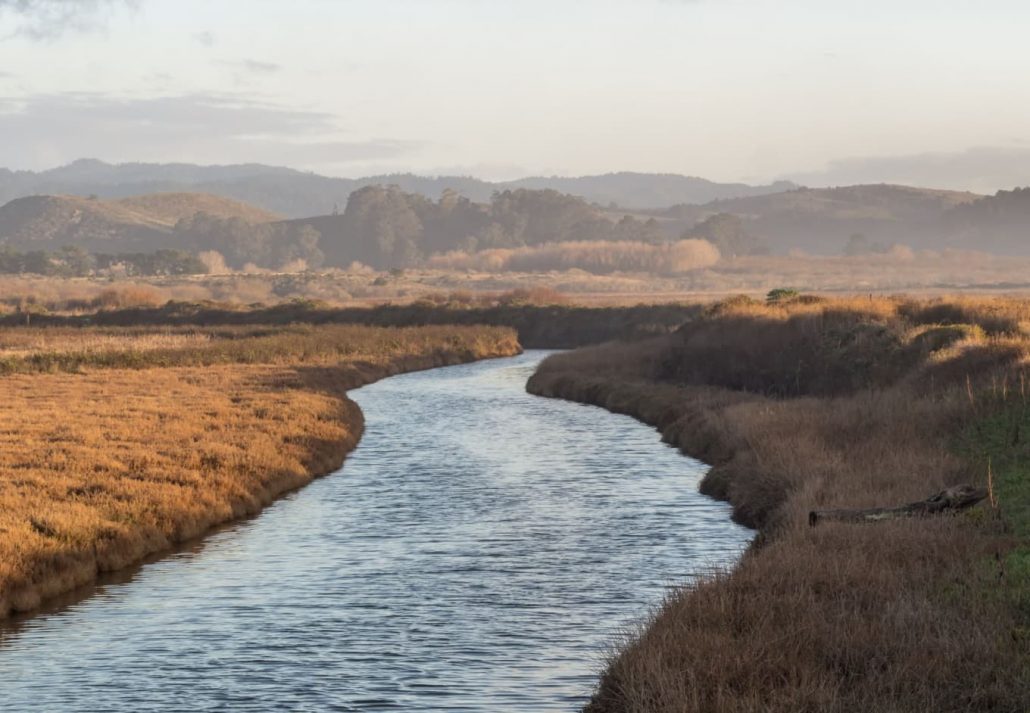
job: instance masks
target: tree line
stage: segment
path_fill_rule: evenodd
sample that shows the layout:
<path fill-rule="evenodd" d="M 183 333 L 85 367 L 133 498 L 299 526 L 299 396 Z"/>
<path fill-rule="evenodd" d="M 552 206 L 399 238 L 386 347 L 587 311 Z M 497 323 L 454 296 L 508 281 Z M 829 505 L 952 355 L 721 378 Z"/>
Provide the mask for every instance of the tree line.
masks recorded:
<path fill-rule="evenodd" d="M 65 246 L 55 251 L 42 250 L 20 251 L 3 245 L 0 249 L 0 274 L 34 274 L 59 277 L 82 277 L 102 273 L 117 273 L 129 276 L 156 276 L 206 274 L 209 268 L 194 254 L 185 250 L 164 249 L 153 252 L 105 253 L 91 253 L 78 246 Z"/>
<path fill-rule="evenodd" d="M 642 220 L 629 215 L 615 221 L 602 209 L 580 198 L 550 190 L 515 189 L 494 193 L 489 203 L 476 203 L 452 191 L 445 191 L 438 201 L 402 191 L 399 187 L 375 185 L 352 192 L 343 214 L 293 222 L 317 228 L 323 237 L 320 246 L 328 265 L 344 266 L 356 261 L 379 268 L 408 267 L 423 263 L 429 256 L 455 251 L 471 253 L 488 249 L 510 249 L 549 243 L 599 241 L 663 242 L 668 239 L 655 218 Z"/>
<path fill-rule="evenodd" d="M 20 252 L 8 248 L 0 260 L 0 271 L 76 276 L 120 269 L 131 275 L 165 275 L 202 274 L 208 271 L 262 269 L 295 271 L 323 267 L 347 267 L 356 262 L 380 269 L 405 268 L 428 264 L 432 257 L 458 253 L 468 255 L 497 250 L 519 250 L 560 244 L 577 245 L 576 250 L 535 252 L 533 260 L 546 256 L 558 265 L 571 261 L 609 269 L 616 265 L 659 260 L 666 266 L 692 263 L 679 257 L 685 248 L 662 252 L 635 250 L 632 246 L 668 246 L 682 240 L 705 240 L 726 257 L 765 252 L 767 247 L 748 232 L 744 221 L 735 215 L 715 215 L 679 235 L 655 218 L 611 211 L 571 195 L 552 190 L 515 189 L 495 192 L 487 203 L 477 203 L 449 189 L 437 201 L 393 186 L 371 185 L 352 192 L 342 213 L 299 220 L 254 224 L 239 218 L 225 218 L 199 212 L 178 222 L 169 236 L 161 236 L 162 249 L 148 254 L 137 250 L 154 239 L 133 242 L 134 253 L 90 254 L 78 247 Z M 512 256 L 513 262 L 529 262 L 528 252 Z"/>

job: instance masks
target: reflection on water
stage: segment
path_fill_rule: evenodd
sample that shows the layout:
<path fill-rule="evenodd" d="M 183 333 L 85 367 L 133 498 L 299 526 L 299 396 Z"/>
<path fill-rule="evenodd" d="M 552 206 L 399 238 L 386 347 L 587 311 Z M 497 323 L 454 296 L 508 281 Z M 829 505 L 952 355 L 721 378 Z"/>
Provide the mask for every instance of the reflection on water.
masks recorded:
<path fill-rule="evenodd" d="M 607 645 L 662 597 L 667 586 L 705 568 L 734 561 L 750 534 L 730 521 L 728 508 L 695 492 L 702 467 L 660 443 L 655 430 L 599 409 L 526 395 L 523 384 L 544 354 L 532 351 L 519 357 L 394 377 L 352 393 L 368 418 L 365 437 L 340 474 L 320 480 L 269 508 L 260 517 L 218 532 L 197 547 L 147 565 L 129 581 L 109 583 L 88 599 L 22 623 L 0 648 L 0 708 L 15 711 L 233 710 L 238 711 L 572 711 L 590 692 Z"/>

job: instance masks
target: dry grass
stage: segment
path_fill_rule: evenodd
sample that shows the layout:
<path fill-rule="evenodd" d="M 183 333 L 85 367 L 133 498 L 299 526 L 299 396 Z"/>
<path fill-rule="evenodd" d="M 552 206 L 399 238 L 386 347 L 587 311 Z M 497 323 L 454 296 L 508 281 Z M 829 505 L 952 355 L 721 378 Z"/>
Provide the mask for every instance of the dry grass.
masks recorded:
<path fill-rule="evenodd" d="M 596 274 L 609 274 L 615 272 L 641 272 L 659 275 L 677 275 L 712 266 L 718 262 L 720 255 L 717 248 L 706 240 L 690 239 L 668 244 L 654 245 L 641 242 L 615 241 L 575 241 L 528 246 L 514 249 L 491 249 L 473 253 L 454 251 L 428 259 L 429 267 L 454 270 L 480 270 L 488 272 L 541 272 L 577 269 Z"/>
<path fill-rule="evenodd" d="M 208 344 L 212 338 L 212 333 L 191 328 L 145 329 L 110 329 L 46 328 L 42 329 L 0 329 L 0 357 L 37 355 L 60 352 L 95 354 L 117 351 L 144 351 L 191 348 Z"/>
<path fill-rule="evenodd" d="M 232 519 L 252 513 L 283 493 L 337 468 L 362 433 L 361 411 L 346 396 L 346 390 L 393 373 L 515 353 L 519 346 L 510 330 L 473 327 L 439 327 L 396 329 L 360 327 L 264 328 L 229 330 L 1 330 L 0 343 L 29 354 L 17 357 L 27 364 L 74 365 L 76 373 L 21 373 L 0 378 L 0 616 L 37 607 L 43 600 L 94 580 L 98 572 L 118 569 Z M 121 364 L 127 354 L 136 354 L 133 369 L 104 367 Z M 60 355 L 79 354 L 76 362 L 63 361 Z"/>
<path fill-rule="evenodd" d="M 667 246 L 653 250 L 648 260 L 618 262 L 613 258 L 611 244 L 603 243 L 596 254 L 587 252 L 583 259 L 606 274 L 591 274 L 573 262 L 527 262 L 509 267 L 536 271 L 496 272 L 497 265 L 481 264 L 490 254 L 488 250 L 458 261 L 442 256 L 432 262 L 450 269 L 423 268 L 381 273 L 364 266 L 291 274 L 223 274 L 137 278 L 72 278 L 0 275 L 0 314 L 17 311 L 20 304 L 33 311 L 66 312 L 92 312 L 104 291 L 128 292 L 115 303 L 127 306 L 133 290 L 146 303 L 215 301 L 241 305 L 281 303 L 299 299 L 320 301 L 336 306 L 347 306 L 413 302 L 438 293 L 465 291 L 475 294 L 499 293 L 515 289 L 547 288 L 565 293 L 576 303 L 612 305 L 683 301 L 708 301 L 743 292 L 760 298 L 771 289 L 788 286 L 811 292 L 842 294 L 903 291 L 939 295 L 976 289 L 994 294 L 1030 291 L 1030 258 L 954 252 L 918 253 L 907 259 L 895 254 L 850 257 L 828 257 L 803 255 L 726 258 L 706 267 L 674 275 L 661 266 L 662 249 L 670 256 L 675 252 Z"/>
<path fill-rule="evenodd" d="M 809 509 L 888 505 L 914 501 L 958 482 L 986 483 L 986 466 L 959 448 L 963 433 L 1025 393 L 1027 341 L 996 325 L 1021 322 L 1026 301 L 956 300 L 813 300 L 770 306 L 740 301 L 715 307 L 673 335 L 635 344 L 610 345 L 552 357 L 532 379 L 532 391 L 598 404 L 656 425 L 670 442 L 713 465 L 701 489 L 733 503 L 735 518 L 760 529 L 759 542 L 732 573 L 688 587 L 672 598 L 612 658 L 589 709 L 594 713 L 717 711 L 1025 711 L 1030 709 L 1030 612 L 1025 603 L 1029 572 L 1007 564 L 1019 525 L 1015 500 L 1003 503 L 1001 512 L 977 511 L 968 516 L 870 526 L 833 524 L 808 527 Z M 1001 434 L 1010 447 L 1020 440 L 1018 427 Z M 1014 485 L 1018 493 L 1030 492 L 1025 478 Z M 952 315 L 961 315 L 965 325 L 948 325 Z M 934 314 L 945 324 L 927 325 Z"/>

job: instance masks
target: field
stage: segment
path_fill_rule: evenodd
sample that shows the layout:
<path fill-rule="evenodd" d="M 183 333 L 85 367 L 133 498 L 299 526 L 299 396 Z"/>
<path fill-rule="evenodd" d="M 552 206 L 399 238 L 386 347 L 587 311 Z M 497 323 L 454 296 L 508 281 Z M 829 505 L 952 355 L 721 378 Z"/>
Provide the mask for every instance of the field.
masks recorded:
<path fill-rule="evenodd" d="M 1030 488 L 1026 470 L 1030 416 L 1026 363 L 1030 348 L 1030 303 L 1019 300 L 960 298 L 937 300 L 886 298 L 837 299 L 790 297 L 773 305 L 740 298 L 715 304 L 670 335 L 585 349 L 549 358 L 530 382 L 531 391 L 600 405 L 650 422 L 684 452 L 712 464 L 701 490 L 733 503 L 735 519 L 759 529 L 756 543 L 734 571 L 684 586 L 637 631 L 630 633 L 610 660 L 588 710 L 592 713 L 718 711 L 1024 711 L 1030 708 Z M 990 488 L 989 502 L 959 516 L 865 524 L 824 523 L 809 526 L 810 510 L 901 505 L 920 500 L 959 482 Z"/>
<path fill-rule="evenodd" d="M 338 467 L 360 437 L 363 423 L 360 411 L 345 391 L 394 373 L 517 353 L 519 346 L 511 330 L 482 327 L 381 328 L 333 325 L 321 326 L 184 327 L 0 329 L 0 617 L 38 607 L 44 600 L 93 581 L 99 572 L 115 570 L 201 534 L 218 524 L 253 513 L 276 497 Z"/>
<path fill-rule="evenodd" d="M 7 315 L 0 342 L 0 613 L 33 609 L 46 599 L 258 509 L 280 494 L 338 467 L 361 433 L 361 414 L 344 392 L 389 373 L 512 353 L 522 344 L 549 348 L 619 340 L 555 356 L 545 362 L 528 386 L 535 393 L 593 403 L 651 422 L 684 451 L 713 465 L 701 489 L 733 504 L 735 519 L 759 530 L 756 543 L 734 571 L 685 585 L 613 654 L 588 711 L 593 713 L 663 711 L 1025 711 L 1030 698 L 1030 487 L 1027 480 L 1030 422 L 1030 301 L 1012 298 L 822 297 L 784 293 L 770 302 L 741 296 L 719 302 L 622 307 L 583 307 L 544 287 L 483 296 L 460 293 L 375 308 L 288 302 L 268 307 L 150 301 L 129 309 L 103 306 Z M 808 523 L 809 510 L 904 504 L 961 482 L 991 488 L 990 502 L 959 516 L 864 524 Z"/>
<path fill-rule="evenodd" d="M 1006 292 L 1030 290 L 1030 258 L 991 255 L 970 251 L 913 251 L 900 248 L 888 253 L 853 257 L 798 255 L 724 257 L 716 263 L 676 275 L 648 272 L 647 255 L 634 256 L 634 268 L 613 269 L 605 255 L 587 251 L 585 256 L 605 267 L 599 275 L 558 262 L 548 270 L 529 261 L 519 265 L 515 250 L 501 262 L 513 269 L 489 269 L 490 255 L 479 254 L 466 263 L 453 254 L 434 268 L 379 271 L 358 264 L 350 268 L 290 273 L 259 270 L 208 275 L 140 278 L 60 278 L 24 275 L 0 275 L 0 314 L 42 314 L 161 305 L 170 300 L 178 302 L 214 302 L 244 306 L 262 304 L 267 306 L 300 300 L 320 302 L 335 307 L 371 306 L 443 299 L 458 293 L 467 299 L 490 300 L 514 290 L 559 292 L 575 304 L 628 305 L 684 301 L 699 302 L 742 293 L 761 296 L 773 288 L 784 287 L 830 294 L 903 292 L 929 294 L 977 291 Z M 563 251 L 578 255 L 572 246 Z M 619 244 L 605 248 L 617 251 Z"/>

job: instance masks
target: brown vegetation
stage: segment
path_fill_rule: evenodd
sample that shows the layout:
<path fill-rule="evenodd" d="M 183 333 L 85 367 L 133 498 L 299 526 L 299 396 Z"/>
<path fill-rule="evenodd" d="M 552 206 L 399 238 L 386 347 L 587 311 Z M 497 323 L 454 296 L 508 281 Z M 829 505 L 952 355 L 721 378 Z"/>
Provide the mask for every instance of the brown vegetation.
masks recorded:
<path fill-rule="evenodd" d="M 1030 708 L 1030 561 L 1026 554 L 1030 492 L 1024 472 L 998 466 L 1011 449 L 1026 449 L 1022 432 L 1028 422 L 1025 365 L 1030 344 L 1022 326 L 1028 302 L 974 299 L 929 301 L 863 298 L 849 300 L 795 299 L 771 306 L 744 298 L 718 303 L 671 335 L 642 342 L 613 344 L 555 356 L 544 363 L 529 385 L 532 392 L 597 404 L 648 421 L 687 453 L 713 464 L 701 490 L 733 503 L 735 519 L 760 529 L 757 543 L 732 572 L 688 586 L 668 600 L 612 657 L 588 710 L 594 713 L 650 713 L 700 711 L 1024 711 Z M 864 525 L 843 523 L 807 524 L 809 510 L 900 505 L 962 482 L 988 487 L 985 446 L 995 414 L 1014 414 L 997 422 L 996 474 L 1010 479 L 998 507 L 958 516 Z"/>
<path fill-rule="evenodd" d="M 201 213 L 220 218 L 234 218 L 253 224 L 278 220 L 278 215 L 246 203 L 203 193 L 158 193 L 113 200 L 105 200 L 67 195 L 37 195 L 16 199 L 0 207 L 0 232 L 6 243 L 24 246 L 51 241 L 67 244 L 129 240 L 169 235 L 178 221 Z"/>
<path fill-rule="evenodd" d="M 255 512 L 276 497 L 338 467 L 362 433 L 361 411 L 346 396 L 347 390 L 393 373 L 516 353 L 519 348 L 512 331 L 482 327 L 439 327 L 388 329 L 353 326 L 265 327 L 229 329 L 0 329 L 0 357 L 9 375 L 0 378 L 0 615 L 33 609 L 47 598 L 93 581 L 100 572 L 118 569 L 202 533 L 220 523 Z"/>
<path fill-rule="evenodd" d="M 820 257 L 807 255 L 730 257 L 728 252 L 715 265 L 677 275 L 636 272 L 590 273 L 582 269 L 542 272 L 503 272 L 456 269 L 415 269 L 381 272 L 356 263 L 345 270 L 308 271 L 295 273 L 260 271 L 227 274 L 218 254 L 204 255 L 215 274 L 200 276 L 171 275 L 73 279 L 24 275 L 0 275 L 0 313 L 18 311 L 20 304 L 35 312 L 89 312 L 102 291 L 142 288 L 152 291 L 154 300 L 185 302 L 215 301 L 240 305 L 271 305 L 300 300 L 316 300 L 335 306 L 348 306 L 407 303 L 455 291 L 487 296 L 516 289 L 546 288 L 566 294 L 572 302 L 606 305 L 709 300 L 743 292 L 759 298 L 772 289 L 785 286 L 827 294 L 864 294 L 902 290 L 924 294 L 946 294 L 974 289 L 1005 294 L 1030 291 L 1030 258 L 996 257 L 980 253 L 953 251 L 913 251 L 901 248 L 885 253 L 856 256 Z"/>
<path fill-rule="evenodd" d="M 412 303 L 374 307 L 334 308 L 323 304 L 299 301 L 269 307 L 248 309 L 222 304 L 170 303 L 158 308 L 143 308 L 70 315 L 40 315 L 33 317 L 32 323 L 50 328 L 91 325 L 133 327 L 154 326 L 187 328 L 194 325 L 227 326 L 294 325 L 291 329 L 302 330 L 302 325 L 357 324 L 377 326 L 462 325 L 489 325 L 515 328 L 524 347 L 563 348 L 593 344 L 612 339 L 664 333 L 671 331 L 702 309 L 700 305 L 664 304 L 617 307 L 582 307 L 566 304 L 562 295 L 546 289 L 534 288 L 472 297 L 466 293 L 438 295 Z M 23 314 L 0 317 L 0 324 L 24 324 Z M 132 355 L 116 354 L 109 357 L 112 362 L 124 364 Z M 50 361 L 63 363 L 74 360 L 74 355 L 60 354 Z M 10 368 L 19 370 L 22 361 Z M 36 361 L 47 361 L 48 357 L 39 357 Z"/>
<path fill-rule="evenodd" d="M 159 221 L 171 227 L 180 220 L 190 218 L 199 213 L 222 218 L 237 218 L 251 224 L 277 221 L 282 219 L 281 215 L 244 202 L 206 193 L 188 192 L 163 192 L 134 196 L 111 201 L 115 205 L 141 214 L 152 220 Z"/>
<path fill-rule="evenodd" d="M 618 241 L 581 241 L 547 244 L 509 249 L 494 249 L 471 253 L 456 250 L 428 259 L 428 265 L 433 268 L 475 270 L 490 272 L 540 272 L 577 269 L 596 274 L 607 274 L 615 272 L 644 272 L 659 275 L 677 275 L 712 266 L 720 259 L 719 251 L 709 241 L 691 239 L 656 245 L 640 242 Z"/>

